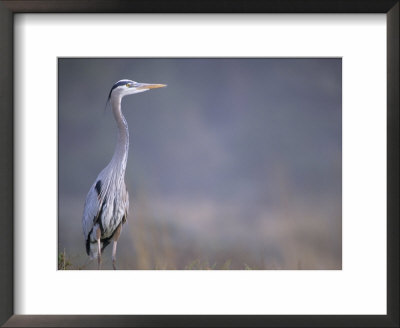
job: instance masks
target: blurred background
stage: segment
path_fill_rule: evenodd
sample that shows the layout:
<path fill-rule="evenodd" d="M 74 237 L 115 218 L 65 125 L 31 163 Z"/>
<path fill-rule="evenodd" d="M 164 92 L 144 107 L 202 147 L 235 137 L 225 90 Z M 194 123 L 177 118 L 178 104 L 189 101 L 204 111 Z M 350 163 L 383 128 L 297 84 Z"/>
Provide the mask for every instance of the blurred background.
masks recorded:
<path fill-rule="evenodd" d="M 117 135 L 116 125 L 110 107 L 105 107 L 108 94 L 114 82 L 125 78 L 140 82 L 168 84 L 168 87 L 126 97 L 122 100 L 122 108 L 130 129 L 130 149 L 126 172 L 126 182 L 130 197 L 130 213 L 118 243 L 117 262 L 119 269 L 338 269 L 342 268 L 341 167 L 341 98 L 342 80 L 341 58 L 286 59 L 260 58 L 156 58 L 102 59 L 60 58 L 58 62 L 58 260 L 60 269 L 97 269 L 97 263 L 88 261 L 81 222 L 86 195 L 99 172 L 107 165 L 113 154 Z M 111 269 L 111 245 L 103 254 L 103 269 Z"/>

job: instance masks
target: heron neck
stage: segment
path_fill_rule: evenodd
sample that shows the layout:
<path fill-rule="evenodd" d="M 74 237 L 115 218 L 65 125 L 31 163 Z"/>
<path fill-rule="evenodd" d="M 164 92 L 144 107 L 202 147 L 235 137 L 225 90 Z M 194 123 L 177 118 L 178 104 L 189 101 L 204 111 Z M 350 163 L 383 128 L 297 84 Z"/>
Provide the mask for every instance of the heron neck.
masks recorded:
<path fill-rule="evenodd" d="M 125 118 L 122 113 L 121 108 L 121 97 L 112 97 L 111 102 L 112 109 L 117 125 L 118 131 L 118 135 L 117 142 L 114 154 L 112 160 L 113 164 L 118 167 L 124 172 L 125 171 L 128 154 L 129 144 L 129 135 L 128 126 Z"/>

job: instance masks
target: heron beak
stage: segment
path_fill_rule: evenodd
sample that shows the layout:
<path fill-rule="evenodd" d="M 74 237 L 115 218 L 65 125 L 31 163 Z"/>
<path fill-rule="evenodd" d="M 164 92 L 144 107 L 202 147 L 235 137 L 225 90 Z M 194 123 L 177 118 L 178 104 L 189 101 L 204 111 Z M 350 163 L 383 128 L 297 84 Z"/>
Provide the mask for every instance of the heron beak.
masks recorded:
<path fill-rule="evenodd" d="M 138 87 L 136 88 L 139 89 L 152 89 L 165 87 L 168 85 L 160 84 L 151 84 L 143 83 Z"/>

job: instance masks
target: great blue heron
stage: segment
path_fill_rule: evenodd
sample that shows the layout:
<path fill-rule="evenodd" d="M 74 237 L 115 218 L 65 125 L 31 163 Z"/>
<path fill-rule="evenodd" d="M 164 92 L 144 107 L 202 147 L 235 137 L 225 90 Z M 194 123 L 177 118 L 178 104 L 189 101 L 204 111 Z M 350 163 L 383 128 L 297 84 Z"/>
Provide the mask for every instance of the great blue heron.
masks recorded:
<path fill-rule="evenodd" d="M 167 85 L 161 84 L 156 84 L 140 83 L 125 79 L 117 82 L 112 87 L 108 97 L 117 124 L 118 132 L 118 136 L 114 154 L 110 162 L 99 174 L 90 189 L 87 195 L 82 219 L 83 231 L 86 242 L 86 250 L 88 255 L 92 258 L 98 258 L 98 269 L 101 265 L 101 253 L 108 244 L 113 240 L 112 259 L 114 271 L 116 268 L 116 256 L 117 242 L 121 231 L 122 225 L 126 222 L 129 208 L 129 198 L 124 179 L 129 147 L 129 132 L 127 123 L 121 111 L 121 101 L 124 96 L 142 92 L 157 88 L 165 87 Z"/>

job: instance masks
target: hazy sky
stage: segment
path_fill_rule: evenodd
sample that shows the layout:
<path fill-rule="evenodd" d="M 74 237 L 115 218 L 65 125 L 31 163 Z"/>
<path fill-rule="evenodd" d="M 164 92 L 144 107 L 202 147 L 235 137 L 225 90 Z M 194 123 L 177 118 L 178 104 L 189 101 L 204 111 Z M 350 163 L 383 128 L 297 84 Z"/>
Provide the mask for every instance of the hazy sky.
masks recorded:
<path fill-rule="evenodd" d="M 107 96 L 113 83 L 124 78 L 140 82 L 168 84 L 167 88 L 159 89 L 123 98 L 122 107 L 130 129 L 130 149 L 125 180 L 131 197 L 131 220 L 142 214 L 157 225 L 159 221 L 173 229 L 173 243 L 185 245 L 189 240 L 195 241 L 210 259 L 213 253 L 207 246 L 213 245 L 214 249 L 229 249 L 234 243 L 266 251 L 265 258 L 280 263 L 295 263 L 296 256 L 289 262 L 285 244 L 289 241 L 302 254 L 313 252 L 313 260 L 315 268 L 341 268 L 341 87 L 341 59 L 181 59 L 134 59 L 60 59 L 58 69 L 59 89 L 59 246 L 84 253 L 81 219 L 86 193 L 101 169 L 106 166 L 113 153 L 116 140 L 116 127 L 110 108 L 105 108 Z"/>

